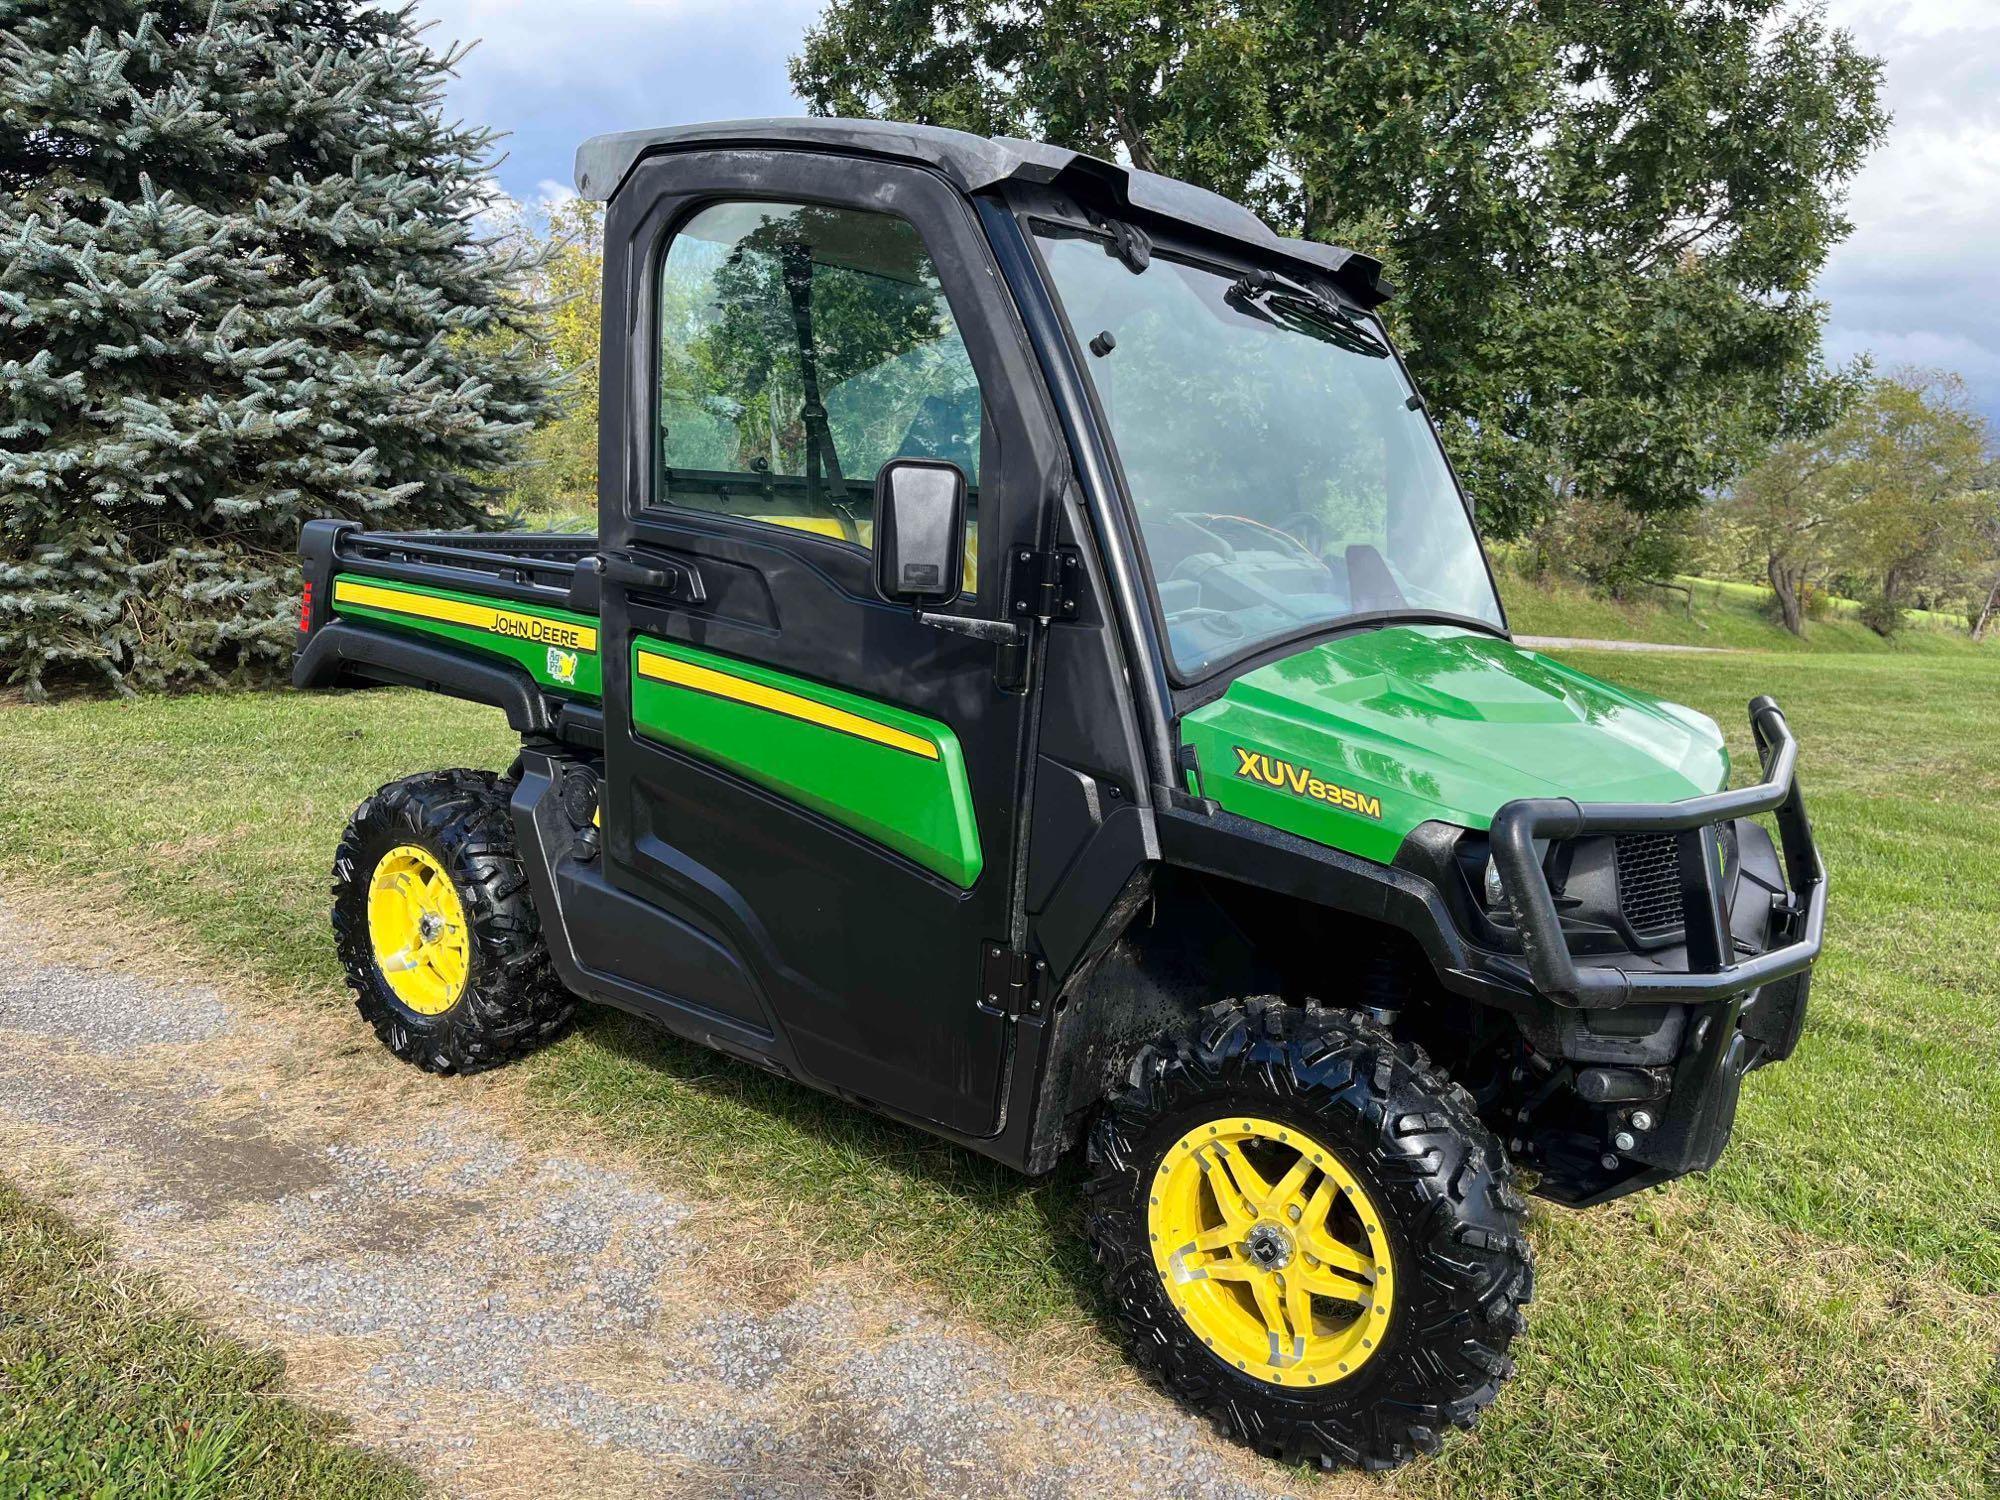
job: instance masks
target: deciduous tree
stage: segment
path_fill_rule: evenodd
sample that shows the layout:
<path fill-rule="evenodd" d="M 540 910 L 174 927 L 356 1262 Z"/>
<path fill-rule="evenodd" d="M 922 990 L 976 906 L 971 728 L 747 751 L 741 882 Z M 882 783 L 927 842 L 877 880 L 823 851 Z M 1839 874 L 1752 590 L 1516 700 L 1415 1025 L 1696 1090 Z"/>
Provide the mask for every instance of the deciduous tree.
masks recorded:
<path fill-rule="evenodd" d="M 1811 7 L 1770 0 L 1209 0 L 832 0 L 793 64 L 794 83 L 813 108 L 1033 136 L 1191 179 L 1251 204 L 1280 230 L 1382 253 L 1405 286 L 1391 313 L 1490 531 L 1514 535 L 1569 495 L 1651 510 L 1691 506 L 1772 441 L 1827 419 L 1816 359 L 1822 310 L 1809 288 L 1829 249 L 1848 231 L 1840 192 L 1884 130 L 1876 63 Z"/>
<path fill-rule="evenodd" d="M 1721 505 L 1719 519 L 1772 588 L 1783 628 L 1803 637 L 1808 588 L 1827 558 L 1841 506 L 1826 480 L 1839 459 L 1828 443 L 1796 438 L 1779 444 L 1742 476 L 1728 500 Z"/>
<path fill-rule="evenodd" d="M 1979 566 L 2000 548 L 1988 431 L 1958 377 L 1935 372 L 1902 371 L 1859 386 L 1841 419 L 1815 437 L 1782 443 L 1746 473 L 1718 508 L 1719 518 L 1769 581 L 1786 628 L 1802 635 L 1807 583 L 1818 576 L 1836 574 L 1865 585 L 1864 618 L 1884 635 L 1896 629 L 1920 588 L 1954 599 L 1970 599 L 1990 578 Z"/>
<path fill-rule="evenodd" d="M 1873 579 L 1865 617 L 1885 635 L 1899 624 L 1917 589 L 1930 585 L 1958 594 L 1980 555 L 1979 527 L 1992 498 L 1981 490 L 1991 463 L 1986 423 L 1971 403 L 1961 378 L 1937 372 L 1908 372 L 1876 382 L 1829 436 L 1839 459 L 1827 478 L 1842 509 L 1840 542 L 1847 566 Z"/>

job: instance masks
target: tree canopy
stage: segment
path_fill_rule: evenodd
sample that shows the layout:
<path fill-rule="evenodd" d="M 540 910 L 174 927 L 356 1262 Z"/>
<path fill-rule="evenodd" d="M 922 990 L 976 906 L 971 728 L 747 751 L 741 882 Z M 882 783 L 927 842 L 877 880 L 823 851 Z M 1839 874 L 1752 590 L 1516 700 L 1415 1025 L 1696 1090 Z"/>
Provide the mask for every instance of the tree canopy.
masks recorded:
<path fill-rule="evenodd" d="M 1886 129 L 1877 64 L 1813 8 L 1769 0 L 1363 0 L 1334 7 L 1312 0 L 832 0 L 792 64 L 795 87 L 821 113 L 880 116 L 1040 138 L 1194 181 L 1251 205 L 1279 230 L 1379 253 L 1403 287 L 1388 311 L 1490 531 L 1514 535 L 1572 495 L 1653 511 L 1691 506 L 1773 440 L 1822 426 L 1830 414 L 1817 352 L 1823 311 L 1810 286 L 1831 247 L 1848 232 L 1841 191 Z"/>
<path fill-rule="evenodd" d="M 1938 602 L 1962 600 L 1982 628 L 2000 591 L 2000 495 L 1987 423 L 1969 402 L 1962 380 L 1936 372 L 1906 371 L 1866 383 L 1837 422 L 1816 436 L 1781 442 L 1745 473 L 1715 516 L 1726 545 L 1764 573 L 1774 591 L 1781 621 L 1800 634 L 1810 590 L 1838 577 L 1864 597 L 1864 618 L 1885 634 L 1896 628 L 1920 592 Z"/>
<path fill-rule="evenodd" d="M 429 51 L 408 11 L 346 0 L 0 0 L 0 679 L 39 692 L 53 680 L 90 678 L 128 689 L 267 675 L 289 659 L 298 583 L 292 554 L 303 519 L 334 515 L 399 527 L 479 524 L 490 513 L 483 475 L 513 463 L 520 439 L 548 407 L 549 369 L 523 354 L 531 313 L 515 293 L 515 264 L 482 244 L 476 216 L 490 199 L 491 132 L 445 122 L 437 106 L 452 58 Z"/>

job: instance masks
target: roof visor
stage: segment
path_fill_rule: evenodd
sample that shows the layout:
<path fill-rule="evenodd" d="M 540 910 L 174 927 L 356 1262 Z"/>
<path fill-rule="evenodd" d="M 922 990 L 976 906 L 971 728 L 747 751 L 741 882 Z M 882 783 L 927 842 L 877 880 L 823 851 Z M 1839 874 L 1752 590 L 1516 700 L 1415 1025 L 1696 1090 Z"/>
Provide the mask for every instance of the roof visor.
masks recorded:
<path fill-rule="evenodd" d="M 784 117 L 694 124 L 597 136 L 582 143 L 576 155 L 575 181 L 582 197 L 609 202 L 641 157 L 655 151 L 701 147 L 751 146 L 812 147 L 918 162 L 940 171 L 964 192 L 975 193 L 1009 180 L 1051 185 L 1068 172 L 1097 179 L 1138 213 L 1185 224 L 1256 250 L 1304 260 L 1332 278 L 1363 307 L 1376 307 L 1393 293 L 1376 258 L 1337 246 L 1280 236 L 1246 207 L 1192 184 L 1047 144 L 1003 137 L 990 139 L 955 130 L 885 121 L 805 117 Z"/>

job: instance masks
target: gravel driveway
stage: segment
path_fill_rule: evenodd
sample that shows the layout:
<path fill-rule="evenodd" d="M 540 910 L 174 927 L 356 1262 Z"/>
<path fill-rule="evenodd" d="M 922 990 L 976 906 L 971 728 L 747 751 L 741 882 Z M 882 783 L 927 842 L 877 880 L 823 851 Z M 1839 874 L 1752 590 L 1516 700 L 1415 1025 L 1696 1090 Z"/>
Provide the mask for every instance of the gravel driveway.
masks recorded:
<path fill-rule="evenodd" d="M 1582 650 L 1637 653 L 1696 654 L 1735 654 L 1735 648 L 1557 636 L 1517 635 L 1513 637 L 1515 645 L 1534 650 Z"/>
<path fill-rule="evenodd" d="M 183 981 L 100 962 L 53 963 L 47 936 L 0 906 L 0 1159 L 8 1176 L 107 1230 L 122 1253 L 197 1295 L 222 1327 L 284 1351 L 296 1393 L 349 1416 L 360 1440 L 398 1452 L 452 1495 L 1086 1495 L 1259 1496 L 1286 1493 L 1293 1476 L 1242 1453 L 1125 1375 L 1041 1369 L 988 1334 L 921 1310 L 879 1283 L 756 1268 L 794 1266 L 750 1212 L 718 1234 L 728 1206 L 678 1201 L 626 1169 L 535 1147 L 479 1102 L 495 1083 L 425 1079 L 378 1053 L 351 1012 L 272 1013 Z M 1350 1488 L 1334 1478 L 1307 1486 L 1316 1495 Z"/>

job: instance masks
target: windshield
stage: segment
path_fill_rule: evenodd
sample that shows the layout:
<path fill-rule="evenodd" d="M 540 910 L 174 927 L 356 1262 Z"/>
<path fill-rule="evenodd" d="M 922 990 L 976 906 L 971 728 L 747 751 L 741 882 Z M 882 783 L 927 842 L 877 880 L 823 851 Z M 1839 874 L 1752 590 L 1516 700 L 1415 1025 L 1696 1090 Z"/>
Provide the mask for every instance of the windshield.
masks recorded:
<path fill-rule="evenodd" d="M 1042 229 L 1039 242 L 1109 422 L 1135 508 L 1176 668 L 1184 679 L 1272 640 L 1365 614 L 1450 615 L 1501 629 L 1502 615 L 1473 529 L 1425 413 L 1372 323 L 1334 308 L 1282 277 L 1243 276 L 1157 254 L 1135 274 L 1100 241 Z"/>

